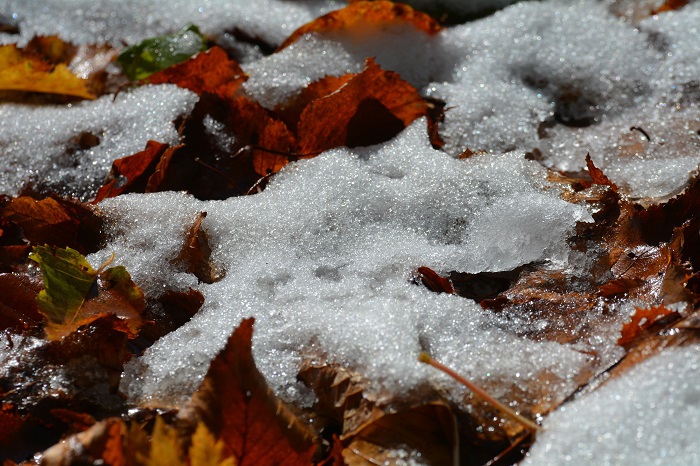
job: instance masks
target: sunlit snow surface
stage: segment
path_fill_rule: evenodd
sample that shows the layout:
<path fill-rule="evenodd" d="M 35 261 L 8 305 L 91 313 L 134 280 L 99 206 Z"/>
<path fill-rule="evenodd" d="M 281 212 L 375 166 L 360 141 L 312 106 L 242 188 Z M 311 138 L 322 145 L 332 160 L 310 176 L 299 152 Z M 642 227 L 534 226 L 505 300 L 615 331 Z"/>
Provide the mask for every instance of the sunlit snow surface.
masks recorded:
<path fill-rule="evenodd" d="M 206 299 L 202 311 L 189 323 L 160 340 L 128 366 L 121 386 L 131 403 L 181 403 L 196 388 L 213 357 L 242 318 L 256 316 L 254 354 L 259 367 L 275 389 L 286 399 L 309 402 L 296 378 L 299 363 L 307 357 L 344 364 L 400 395 L 427 383 L 456 387 L 415 360 L 422 349 L 478 382 L 500 381 L 526 392 L 543 372 L 558 381 L 545 391 L 555 404 L 576 389 L 575 377 L 588 360 L 587 347 L 536 342 L 519 336 L 519 322 L 484 311 L 470 300 L 431 292 L 410 282 L 416 266 L 428 266 L 441 273 L 509 270 L 531 262 L 585 273 L 585 258 L 569 251 L 566 241 L 577 222 L 591 221 L 586 208 L 561 201 L 559 188 L 547 182 L 542 165 L 562 170 L 580 171 L 587 153 L 628 195 L 662 198 L 681 190 L 700 157 L 700 2 L 635 23 L 612 15 L 611 1 L 556 1 L 518 3 L 487 17 L 428 36 L 404 26 L 380 28 L 358 41 L 344 34 L 308 35 L 284 50 L 262 58 L 258 49 L 246 55 L 243 67 L 250 76 L 242 91 L 272 109 L 318 78 L 361 70 L 366 56 L 376 56 L 380 66 L 397 71 L 425 95 L 445 101 L 447 111 L 441 129 L 446 153 L 430 149 L 422 120 L 385 145 L 356 150 L 338 149 L 289 166 L 259 195 L 205 203 L 179 193 L 122 196 L 99 204 L 111 222 L 109 245 L 88 259 L 97 266 L 114 253 L 150 299 L 170 290 L 200 289 Z M 173 120 L 190 112 L 198 97 L 172 86 L 146 87 L 66 107 L 0 105 L 0 192 L 15 195 L 27 178 L 51 186 L 66 185 L 62 193 L 89 199 L 110 169 L 113 160 L 142 150 L 148 139 L 177 143 Z M 698 452 L 689 436 L 697 431 L 697 348 L 666 353 L 550 415 L 527 461 L 536 464 L 591 464 L 698 463 Z M 16 19 L 21 35 L 0 34 L 0 42 L 25 42 L 36 34 L 55 34 L 78 43 L 131 43 L 194 23 L 206 34 L 224 34 L 230 46 L 237 32 L 274 48 L 304 22 L 346 3 L 341 1 L 107 0 L 0 0 L 0 13 Z M 186 232 L 200 211 L 208 214 L 203 223 L 221 281 L 202 285 L 177 259 Z M 607 334 L 592 335 L 592 345 L 604 361 L 619 357 L 617 325 Z M 75 142 L 82 132 L 98 136 L 99 145 L 76 151 Z M 470 15 L 486 2 L 446 2 Z M 453 158 L 465 149 L 490 151 L 488 155 L 465 160 Z M 631 304 L 619 311 L 621 320 L 633 309 Z"/>
<path fill-rule="evenodd" d="M 89 258 L 98 263 L 114 251 L 147 295 L 154 296 L 167 287 L 196 287 L 206 295 L 204 309 L 190 323 L 158 341 L 142 358 L 129 365 L 123 387 L 134 402 L 167 395 L 182 400 L 198 383 L 212 358 L 242 317 L 256 316 L 255 357 L 265 375 L 278 390 L 292 385 L 303 354 L 326 353 L 330 361 L 353 367 L 397 393 L 418 385 L 428 377 L 415 359 L 422 348 L 477 379 L 488 373 L 496 379 L 521 372 L 526 380 L 545 370 L 570 381 L 587 357 L 572 349 L 553 343 L 523 341 L 470 300 L 432 293 L 411 283 L 412 272 L 422 264 L 441 272 L 455 270 L 467 272 L 508 270 L 532 261 L 563 265 L 569 252 L 563 240 L 577 222 L 591 220 L 585 208 L 562 201 L 556 188 L 547 184 L 543 168 L 517 154 L 483 157 L 461 162 L 429 147 L 424 120 L 420 120 L 391 142 L 382 146 L 355 150 L 339 149 L 289 167 L 261 194 L 218 202 L 200 202 L 179 194 L 123 196 L 103 202 L 100 207 L 116 222 L 112 229 L 113 241 L 100 253 Z M 219 283 L 203 285 L 171 264 L 182 246 L 184 232 L 200 210 L 208 212 L 203 224 L 212 243 L 212 257 L 225 276 Z"/>
<path fill-rule="evenodd" d="M 700 430 L 700 347 L 696 345 L 667 351 L 636 366 L 622 377 L 611 381 L 596 391 L 563 406 L 549 416 L 544 424 L 545 431 L 539 436 L 523 465 L 595 465 L 604 466 L 671 465 L 680 466 L 700 464 L 700 444 L 697 440 L 697 434 Z"/>

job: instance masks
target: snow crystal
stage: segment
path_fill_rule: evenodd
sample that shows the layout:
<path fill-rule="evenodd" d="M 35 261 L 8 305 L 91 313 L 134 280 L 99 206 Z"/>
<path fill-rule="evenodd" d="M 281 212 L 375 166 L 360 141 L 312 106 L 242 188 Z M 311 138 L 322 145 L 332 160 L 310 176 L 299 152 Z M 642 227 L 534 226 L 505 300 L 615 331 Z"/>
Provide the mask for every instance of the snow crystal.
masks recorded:
<path fill-rule="evenodd" d="M 157 399 L 179 402 L 195 389 L 213 357 L 242 318 L 256 316 L 255 357 L 264 375 L 280 392 L 293 383 L 302 357 L 324 354 L 399 393 L 427 381 L 429 373 L 415 361 L 421 347 L 473 378 L 509 378 L 516 372 L 533 379 L 543 370 L 569 381 L 588 357 L 558 344 L 527 341 L 495 325 L 495 318 L 468 299 L 434 293 L 410 283 L 413 270 L 426 265 L 439 272 L 504 270 L 535 261 L 561 266 L 569 251 L 563 240 L 578 221 L 591 221 L 585 208 L 561 201 L 558 189 L 546 183 L 543 168 L 517 154 L 457 160 L 429 147 L 424 119 L 382 146 L 353 150 L 337 149 L 287 167 L 258 195 L 204 203 L 180 194 L 125 195 L 102 202 L 101 207 L 116 222 L 112 229 L 113 240 L 103 251 L 88 258 L 97 264 L 113 252 L 150 297 L 168 288 L 198 288 L 206 296 L 203 310 L 183 327 L 159 340 L 143 357 L 129 364 L 122 387 L 134 403 Z M 201 210 L 208 213 L 203 223 L 211 243 L 213 260 L 225 276 L 218 284 L 199 284 L 175 262 L 186 230 Z M 505 346 L 513 351 L 499 356 Z"/>
<path fill-rule="evenodd" d="M 596 391 L 564 405 L 548 416 L 544 423 L 544 432 L 540 434 L 523 464 L 528 465 L 572 464 L 619 465 L 681 465 L 700 464 L 700 446 L 696 439 L 700 426 L 700 346 L 694 346 L 668 350 L 636 366 L 618 378 L 610 381 Z"/>
<path fill-rule="evenodd" d="M 197 100 L 197 95 L 172 85 L 142 87 L 129 92 L 121 92 L 115 99 L 113 95 L 104 96 L 94 101 L 87 101 L 66 106 L 39 106 L 11 104 L 0 105 L 0 147 L 3 157 L 2 177 L 0 177 L 0 193 L 15 195 L 28 183 L 41 186 L 62 194 L 85 200 L 92 198 L 110 170 L 113 160 L 142 151 L 149 139 L 172 144 L 179 142 L 177 132 L 172 122 L 179 116 L 190 112 Z"/>
<path fill-rule="evenodd" d="M 44 0 L 40 1 L 14 0 L 0 0 L 0 10 L 18 20 L 21 36 L 0 35 L 0 40 L 26 42 L 36 35 L 59 35 L 62 39 L 76 43 L 99 43 L 108 42 L 119 46 L 122 42 L 133 44 L 149 37 L 172 33 L 189 24 L 196 24 L 204 34 L 218 34 L 228 30 L 238 30 L 247 36 L 264 42 L 273 47 L 278 45 L 298 27 L 331 10 L 341 8 L 346 3 L 336 0 L 308 0 L 304 1 L 260 0 L 253 2 L 242 0 L 196 0 L 119 0 Z"/>

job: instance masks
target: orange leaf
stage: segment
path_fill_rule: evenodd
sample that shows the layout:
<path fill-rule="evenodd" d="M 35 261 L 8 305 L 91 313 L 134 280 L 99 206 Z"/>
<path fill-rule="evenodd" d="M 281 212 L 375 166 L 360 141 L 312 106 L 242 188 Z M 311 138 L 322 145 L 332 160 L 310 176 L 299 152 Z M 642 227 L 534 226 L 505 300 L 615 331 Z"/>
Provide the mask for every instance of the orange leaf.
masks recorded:
<path fill-rule="evenodd" d="M 372 59 L 368 59 L 363 71 L 350 79 L 337 91 L 325 97 L 314 100 L 301 113 L 298 128 L 299 151 L 303 154 L 316 154 L 331 148 L 345 145 L 350 147 L 375 144 L 391 138 L 416 119 L 426 114 L 427 106 L 416 90 L 394 72 L 382 70 Z"/>
<path fill-rule="evenodd" d="M 95 95 L 90 92 L 86 81 L 77 77 L 62 63 L 52 66 L 19 49 L 14 45 L 0 46 L 0 90 L 22 91 L 57 94 L 79 97 L 86 99 L 94 99 Z"/>
<path fill-rule="evenodd" d="M 204 52 L 200 53 L 186 61 L 150 75 L 145 81 L 154 84 L 171 83 L 190 90 L 200 95 L 206 92 L 219 95 L 224 98 L 232 98 L 236 91 L 248 77 L 234 60 L 229 59 L 222 48 L 216 46 Z"/>
<path fill-rule="evenodd" d="M 609 186 L 614 192 L 618 192 L 618 188 L 616 184 L 611 181 L 602 171 L 594 165 L 589 153 L 587 154 L 586 159 L 587 166 L 590 176 L 595 184 Z"/>
<path fill-rule="evenodd" d="M 202 222 L 208 213 L 202 211 L 198 216 L 186 235 L 186 241 L 176 261 L 184 262 L 187 266 L 187 272 L 193 274 L 202 282 L 210 284 L 217 281 L 217 277 L 210 261 L 211 250 L 206 232 L 201 226 Z"/>
<path fill-rule="evenodd" d="M 678 312 L 668 309 L 662 305 L 657 307 L 653 306 L 649 309 L 636 308 L 636 312 L 632 317 L 631 321 L 623 326 L 621 336 L 618 340 L 618 345 L 625 346 L 631 342 L 643 332 L 651 327 L 654 323 L 663 318 L 669 316 L 680 317 Z"/>
<path fill-rule="evenodd" d="M 452 294 L 456 293 L 451 281 L 447 278 L 441 276 L 428 267 L 422 266 L 416 270 L 417 277 L 425 287 L 434 292 L 440 292 Z"/>
<path fill-rule="evenodd" d="M 277 50 L 283 49 L 295 42 L 303 35 L 309 33 L 318 33 L 322 34 L 340 31 L 353 31 L 359 36 L 364 34 L 368 26 L 383 27 L 403 23 L 412 25 L 417 29 L 431 35 L 437 33 L 441 28 L 438 22 L 425 13 L 416 11 L 408 5 L 386 1 L 370 2 L 366 1 L 352 3 L 340 10 L 334 11 L 320 17 L 296 30 Z"/>
<path fill-rule="evenodd" d="M 685 7 L 689 2 L 689 0 L 666 0 L 661 6 L 651 11 L 651 15 L 655 15 L 664 12 L 676 10 Z"/>
<path fill-rule="evenodd" d="M 94 203 L 99 202 L 106 198 L 113 197 L 123 194 L 133 192 L 143 192 L 161 157 L 168 148 L 167 144 L 160 143 L 155 141 L 149 140 L 146 145 L 146 149 L 137 153 L 114 161 L 111 171 L 105 183 L 98 191 Z"/>
<path fill-rule="evenodd" d="M 312 434 L 271 391 L 261 373 L 256 369 L 251 349 L 254 318 L 243 320 L 230 337 L 225 347 L 212 362 L 203 382 L 181 415 L 194 426 L 201 420 L 211 433 L 224 444 L 224 457 L 234 456 L 238 466 L 295 465 L 310 464 L 315 448 Z"/>

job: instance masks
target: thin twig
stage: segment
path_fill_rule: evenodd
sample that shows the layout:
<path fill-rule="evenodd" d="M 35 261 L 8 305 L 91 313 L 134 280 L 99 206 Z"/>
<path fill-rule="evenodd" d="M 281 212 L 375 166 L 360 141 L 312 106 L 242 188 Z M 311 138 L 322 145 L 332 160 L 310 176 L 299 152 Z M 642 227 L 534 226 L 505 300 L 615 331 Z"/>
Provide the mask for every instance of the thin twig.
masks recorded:
<path fill-rule="evenodd" d="M 419 356 L 419 361 L 430 365 L 446 373 L 465 386 L 474 393 L 498 409 L 507 414 L 526 427 L 534 431 L 543 429 L 532 421 L 524 417 L 517 413 L 509 407 L 491 396 L 483 389 L 468 380 L 450 368 L 438 362 L 425 352 L 421 352 Z"/>

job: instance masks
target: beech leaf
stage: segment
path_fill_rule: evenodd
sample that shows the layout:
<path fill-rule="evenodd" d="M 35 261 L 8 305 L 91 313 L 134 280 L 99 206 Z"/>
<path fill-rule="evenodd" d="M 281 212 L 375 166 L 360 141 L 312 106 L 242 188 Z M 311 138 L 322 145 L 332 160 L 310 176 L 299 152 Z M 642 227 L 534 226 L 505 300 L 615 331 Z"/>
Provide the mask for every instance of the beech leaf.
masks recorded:
<path fill-rule="evenodd" d="M 117 56 L 117 62 L 121 65 L 124 72 L 132 81 L 144 79 L 152 74 L 184 61 L 199 52 L 206 50 L 206 41 L 196 26 L 190 25 L 173 34 L 147 39 L 139 43 L 126 48 Z"/>
<path fill-rule="evenodd" d="M 625 346 L 632 342 L 637 337 L 659 320 L 663 318 L 671 316 L 680 317 L 679 313 L 669 309 L 662 305 L 660 306 L 652 306 L 648 309 L 640 308 L 636 308 L 636 312 L 632 317 L 631 321 L 625 324 L 622 329 L 621 336 L 618 340 L 618 345 Z"/>

